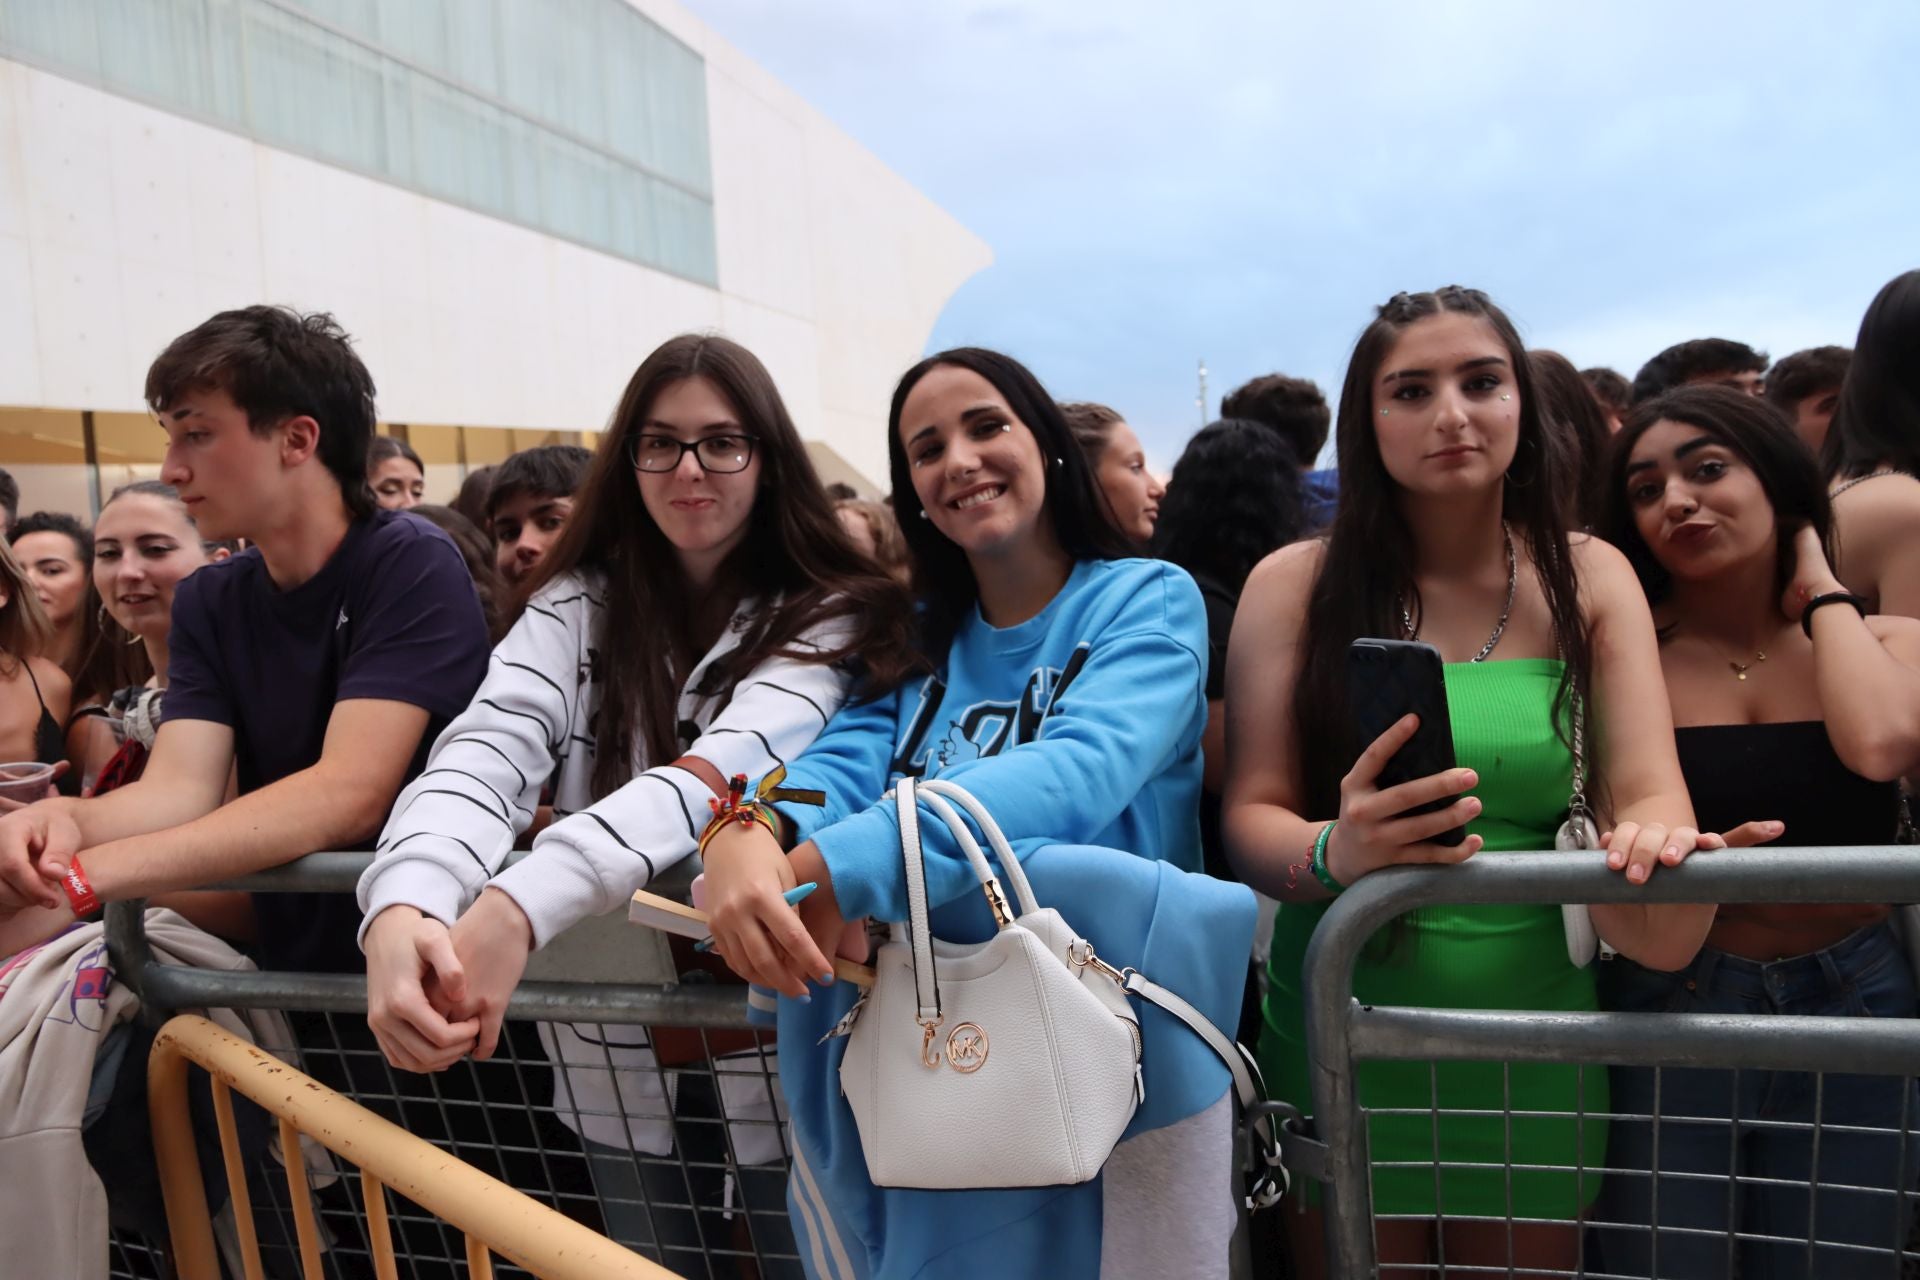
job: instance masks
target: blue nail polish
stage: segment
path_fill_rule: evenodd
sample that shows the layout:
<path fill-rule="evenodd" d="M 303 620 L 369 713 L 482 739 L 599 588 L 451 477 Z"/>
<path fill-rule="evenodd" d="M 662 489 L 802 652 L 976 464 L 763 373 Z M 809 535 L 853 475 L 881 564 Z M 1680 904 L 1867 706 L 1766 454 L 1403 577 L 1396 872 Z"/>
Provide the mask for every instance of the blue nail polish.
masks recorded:
<path fill-rule="evenodd" d="M 823 988 L 830 988 L 836 980 L 835 974 L 830 970 L 820 976 L 818 981 Z"/>
<path fill-rule="evenodd" d="M 712 936 L 698 941 L 694 944 L 694 951 L 702 953 L 707 952 L 711 950 L 715 944 Z"/>
<path fill-rule="evenodd" d="M 811 994 L 804 993 L 797 997 L 798 1002 L 804 1004 L 810 1004 L 812 999 Z"/>

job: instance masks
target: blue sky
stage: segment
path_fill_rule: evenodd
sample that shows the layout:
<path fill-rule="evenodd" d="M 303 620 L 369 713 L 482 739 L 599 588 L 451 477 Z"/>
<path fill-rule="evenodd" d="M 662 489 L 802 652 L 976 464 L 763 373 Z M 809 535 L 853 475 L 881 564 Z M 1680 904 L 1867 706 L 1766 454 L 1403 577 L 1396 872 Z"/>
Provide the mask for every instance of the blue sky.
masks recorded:
<path fill-rule="evenodd" d="M 1212 396 L 1273 369 L 1313 377 L 1334 396 L 1355 335 L 1391 293 L 1456 282 L 1485 288 L 1512 314 L 1530 343 L 1628 373 L 1660 347 L 1692 336 L 1733 336 L 1779 355 L 1822 342 L 1850 343 L 1865 305 L 1887 278 L 1920 264 L 1920 4 L 1590 0 L 1583 4 L 1354 2 L 1335 5 L 963 0 L 687 0 L 692 10 L 989 242 L 997 261 L 956 293 L 933 333 L 931 348 L 978 342 L 1024 358 L 1058 397 L 1105 400 L 1129 416 L 1164 469 L 1197 425 L 1195 361 L 1207 360 Z"/>

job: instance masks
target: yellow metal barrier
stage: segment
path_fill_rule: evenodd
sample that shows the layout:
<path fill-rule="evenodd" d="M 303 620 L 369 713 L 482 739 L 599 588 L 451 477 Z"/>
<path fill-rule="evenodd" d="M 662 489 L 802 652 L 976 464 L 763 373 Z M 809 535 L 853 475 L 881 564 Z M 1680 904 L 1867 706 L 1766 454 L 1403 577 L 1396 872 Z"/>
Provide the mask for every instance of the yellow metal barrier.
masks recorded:
<path fill-rule="evenodd" d="M 208 1071 L 247 1280 L 260 1280 L 263 1270 L 229 1094 L 235 1089 L 277 1117 L 304 1271 L 309 1280 L 323 1276 L 319 1230 L 311 1208 L 304 1165 L 298 1157 L 300 1135 L 310 1136 L 359 1170 L 375 1266 L 380 1280 L 392 1280 L 397 1274 L 383 1191 L 388 1187 L 464 1233 L 470 1273 L 477 1280 L 491 1278 L 494 1252 L 545 1280 L 676 1279 L 674 1274 L 488 1176 L 337 1093 L 204 1018 L 184 1014 L 167 1022 L 152 1045 L 149 1081 L 151 1122 L 177 1273 L 184 1280 L 219 1280 L 220 1273 L 188 1108 L 187 1067 L 190 1062 Z"/>

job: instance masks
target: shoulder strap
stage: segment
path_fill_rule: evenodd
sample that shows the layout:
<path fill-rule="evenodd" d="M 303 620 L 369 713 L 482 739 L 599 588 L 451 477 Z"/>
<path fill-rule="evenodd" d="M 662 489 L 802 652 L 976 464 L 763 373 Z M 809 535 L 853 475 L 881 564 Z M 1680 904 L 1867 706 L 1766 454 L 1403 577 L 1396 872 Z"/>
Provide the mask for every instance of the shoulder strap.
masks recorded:
<path fill-rule="evenodd" d="M 50 715 L 31 665 L 31 658 L 22 657 L 20 661 L 21 668 L 26 672 L 33 687 L 38 702 L 44 715 Z"/>
<path fill-rule="evenodd" d="M 1252 1118 L 1253 1129 L 1265 1166 L 1246 1198 L 1248 1208 L 1264 1208 L 1278 1201 L 1288 1189 L 1280 1145 L 1270 1116 L 1255 1109 L 1265 1098 L 1265 1087 L 1257 1064 L 1244 1048 L 1226 1036 L 1185 999 L 1132 969 L 1126 971 L 1124 989 L 1130 994 L 1146 999 L 1181 1021 L 1215 1052 L 1228 1069 L 1243 1113 Z"/>
<path fill-rule="evenodd" d="M 916 991 L 917 1015 L 922 1024 L 937 1023 L 942 1017 L 934 953 L 931 938 L 923 853 L 919 831 L 918 808 L 915 783 L 911 777 L 904 777 L 896 784 L 895 798 L 900 828 L 908 907 L 908 928 Z"/>

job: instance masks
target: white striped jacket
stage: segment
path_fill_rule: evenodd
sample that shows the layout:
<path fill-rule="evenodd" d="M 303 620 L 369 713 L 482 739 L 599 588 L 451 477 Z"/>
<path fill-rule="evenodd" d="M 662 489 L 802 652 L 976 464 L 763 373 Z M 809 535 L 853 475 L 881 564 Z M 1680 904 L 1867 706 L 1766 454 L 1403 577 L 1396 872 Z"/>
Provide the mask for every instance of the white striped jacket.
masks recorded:
<path fill-rule="evenodd" d="M 450 925 L 489 883 L 511 895 L 530 919 L 537 947 L 586 916 L 618 909 L 656 874 L 693 852 L 713 793 L 698 776 L 665 762 L 649 761 L 638 744 L 632 780 L 596 803 L 590 795 L 597 665 L 617 660 L 618 640 L 600 635 L 605 585 L 599 575 L 584 571 L 561 576 L 542 589 L 492 655 L 488 673 L 469 708 L 446 726 L 423 771 L 399 796 L 357 891 L 365 925 L 387 905 L 408 904 Z M 758 604 L 748 600 L 684 682 L 677 707 L 682 753 L 701 757 L 726 777 L 742 772 L 754 781 L 803 752 L 847 697 L 849 676 L 837 667 L 776 657 L 759 665 L 730 691 L 706 697 L 696 693 L 714 659 L 736 647 Z M 533 841 L 531 856 L 502 872 L 504 857 L 532 820 L 542 786 L 553 778 L 555 822 Z M 792 646 L 824 652 L 843 643 L 847 620 L 836 618 Z"/>

